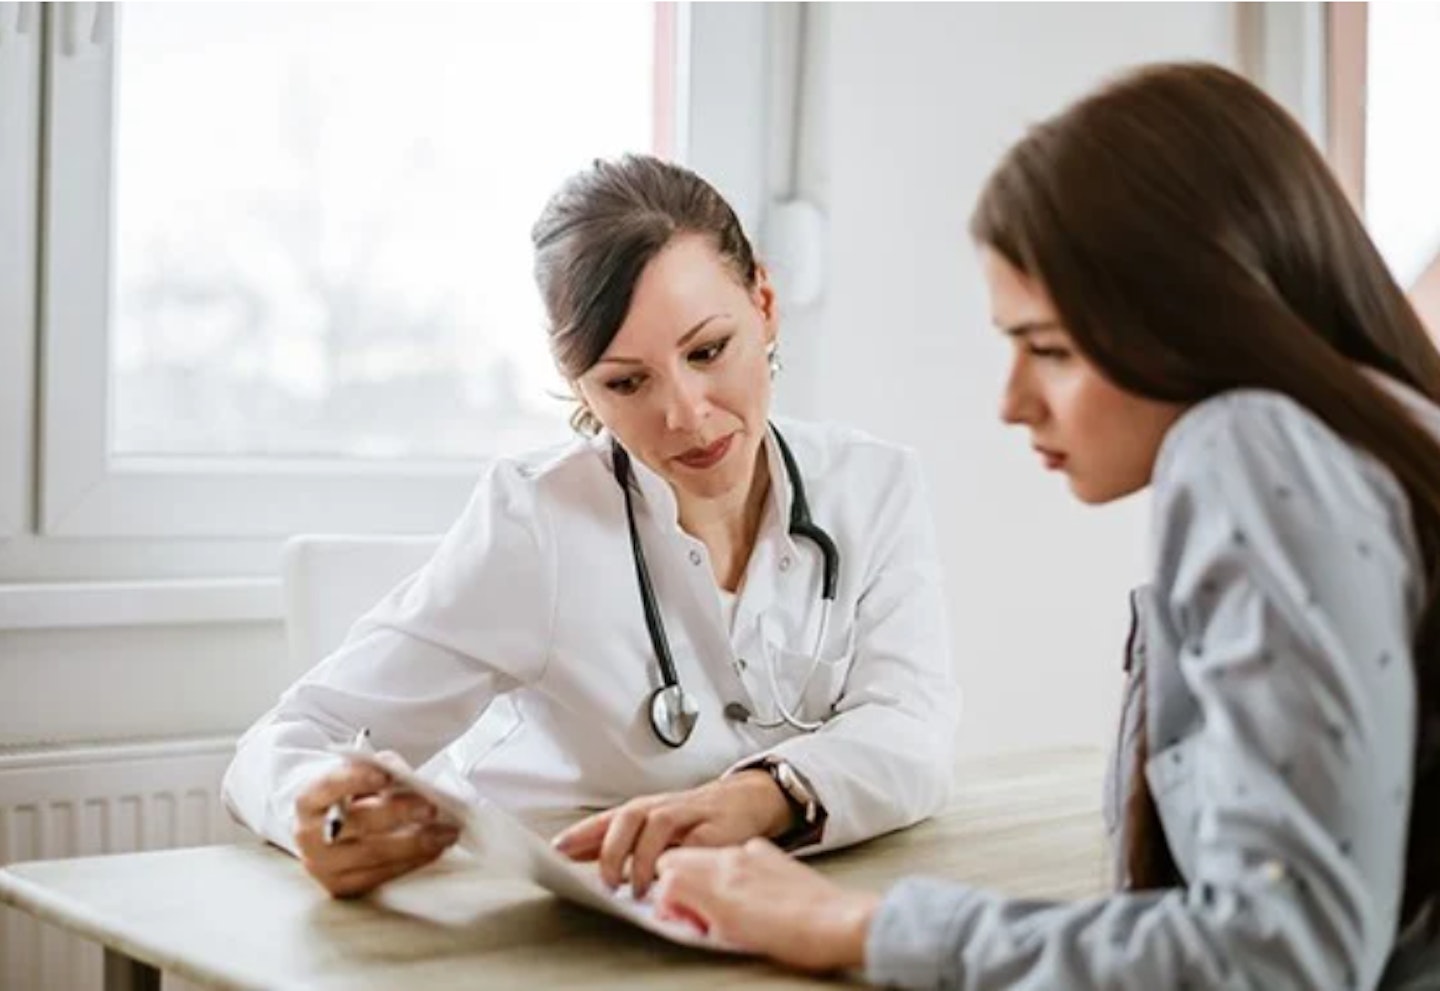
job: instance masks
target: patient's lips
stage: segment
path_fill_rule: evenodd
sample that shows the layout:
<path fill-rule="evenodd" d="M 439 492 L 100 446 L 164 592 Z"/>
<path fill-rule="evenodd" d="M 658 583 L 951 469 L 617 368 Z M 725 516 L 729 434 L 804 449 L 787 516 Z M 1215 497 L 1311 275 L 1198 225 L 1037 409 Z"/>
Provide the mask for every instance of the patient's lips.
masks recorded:
<path fill-rule="evenodd" d="M 1064 467 L 1068 459 L 1064 453 L 1035 443 L 1033 448 L 1041 457 L 1043 463 L 1048 470 L 1058 470 Z"/>

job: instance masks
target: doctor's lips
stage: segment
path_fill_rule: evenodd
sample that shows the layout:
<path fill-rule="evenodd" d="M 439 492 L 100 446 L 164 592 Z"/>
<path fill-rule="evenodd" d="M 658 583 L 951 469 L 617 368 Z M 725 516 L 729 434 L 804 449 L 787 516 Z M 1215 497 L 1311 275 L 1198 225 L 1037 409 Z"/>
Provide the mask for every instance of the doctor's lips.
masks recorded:
<path fill-rule="evenodd" d="M 723 459 L 730 447 L 734 437 L 732 433 L 703 448 L 693 448 L 674 459 L 689 467 L 695 469 L 707 469 L 713 466 Z"/>
<path fill-rule="evenodd" d="M 1037 445 L 1032 445 L 1033 449 L 1040 455 L 1045 467 L 1049 470 L 1058 470 L 1063 468 L 1068 460 L 1065 454 Z"/>

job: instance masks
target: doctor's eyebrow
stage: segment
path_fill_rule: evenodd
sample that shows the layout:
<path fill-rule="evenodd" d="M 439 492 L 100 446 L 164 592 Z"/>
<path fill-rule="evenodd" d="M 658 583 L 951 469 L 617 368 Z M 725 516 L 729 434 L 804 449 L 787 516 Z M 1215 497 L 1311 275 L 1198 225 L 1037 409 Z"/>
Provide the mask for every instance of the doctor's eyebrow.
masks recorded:
<path fill-rule="evenodd" d="M 999 321 L 993 321 L 1001 333 L 1012 338 L 1023 338 L 1035 333 L 1050 331 L 1065 331 L 1057 320 L 1049 319 L 1025 321 L 1004 327 Z"/>
<path fill-rule="evenodd" d="M 705 327 L 713 321 L 732 316 L 727 312 L 721 312 L 705 317 L 686 332 L 676 343 L 676 350 L 684 349 L 694 337 Z M 610 356 L 599 359 L 596 364 L 614 363 L 619 364 L 644 364 L 640 359 L 620 356 Z"/>

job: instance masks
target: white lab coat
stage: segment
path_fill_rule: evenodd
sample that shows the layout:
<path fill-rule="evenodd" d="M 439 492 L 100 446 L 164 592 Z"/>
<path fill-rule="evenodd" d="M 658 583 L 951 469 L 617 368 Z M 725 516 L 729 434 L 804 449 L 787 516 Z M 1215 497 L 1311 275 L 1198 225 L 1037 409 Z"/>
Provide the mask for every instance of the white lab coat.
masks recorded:
<path fill-rule="evenodd" d="M 817 733 L 753 727 L 725 717 L 725 704 L 738 701 L 767 720 L 775 717 L 765 658 L 770 658 L 791 712 L 820 622 L 822 556 L 812 542 L 787 535 L 791 490 L 773 436 L 766 440 L 772 491 L 729 625 L 704 544 L 679 529 L 673 490 L 636 460 L 636 523 L 681 683 L 700 706 L 699 722 L 686 745 L 672 750 L 653 735 L 645 703 L 662 680 L 644 621 L 620 489 L 612 475 L 608 435 L 487 465 L 466 509 L 429 562 L 359 620 L 343 645 L 300 680 L 242 737 L 223 786 L 227 805 L 249 828 L 293 851 L 296 795 L 338 761 L 324 749 L 367 725 L 375 743 L 418 767 L 447 746 L 450 770 L 497 804 L 523 814 L 612 806 L 635 796 L 696 786 L 768 753 L 783 756 L 808 780 L 829 816 L 819 849 L 838 847 L 916 822 L 941 807 L 951 780 L 959 699 L 949 650 L 935 538 L 917 460 L 905 450 L 838 427 L 780 422 L 800 469 L 814 521 L 829 532 L 840 550 L 839 586 L 822 659 L 795 713 L 805 719 L 831 716 Z"/>

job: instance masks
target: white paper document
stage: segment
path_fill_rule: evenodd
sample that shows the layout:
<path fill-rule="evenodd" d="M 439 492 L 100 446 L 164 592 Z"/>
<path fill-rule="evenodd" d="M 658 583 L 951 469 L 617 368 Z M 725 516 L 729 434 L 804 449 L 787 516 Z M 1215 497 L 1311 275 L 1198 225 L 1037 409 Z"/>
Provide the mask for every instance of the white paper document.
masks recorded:
<path fill-rule="evenodd" d="M 351 747 L 334 747 L 333 753 L 379 768 L 400 785 L 420 795 L 436 806 L 442 817 L 461 829 L 458 845 L 476 858 L 488 872 L 498 876 L 527 879 L 566 899 L 619 918 L 678 943 L 715 950 L 733 952 L 733 948 L 684 921 L 657 919 L 651 902 L 633 898 L 627 884 L 615 892 L 608 889 L 595 872 L 560 854 L 543 838 L 506 811 L 478 797 L 468 801 L 398 763 L 393 765 L 372 752 Z"/>

